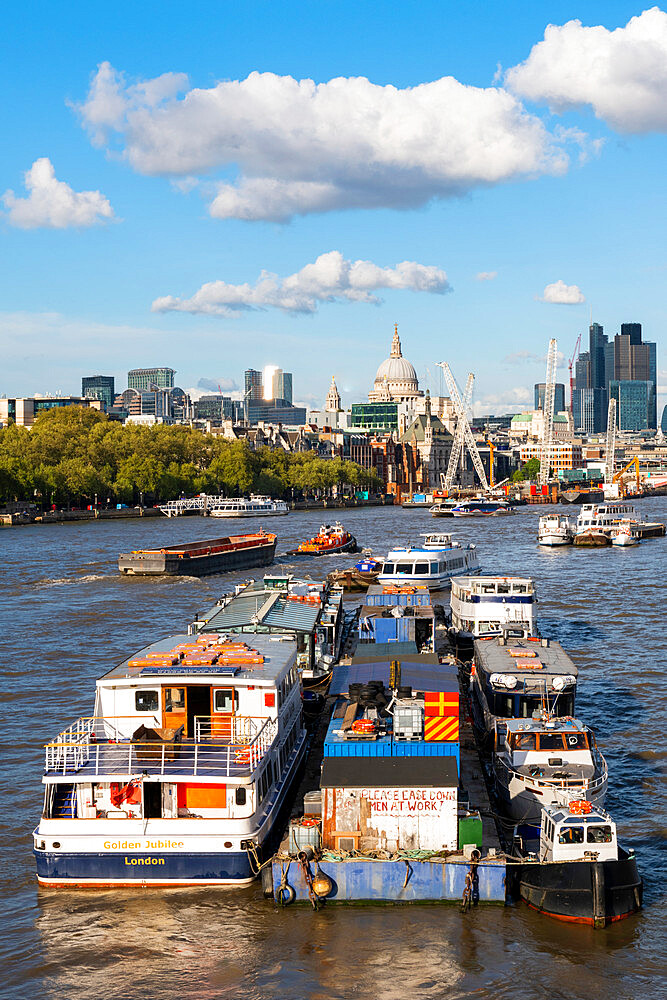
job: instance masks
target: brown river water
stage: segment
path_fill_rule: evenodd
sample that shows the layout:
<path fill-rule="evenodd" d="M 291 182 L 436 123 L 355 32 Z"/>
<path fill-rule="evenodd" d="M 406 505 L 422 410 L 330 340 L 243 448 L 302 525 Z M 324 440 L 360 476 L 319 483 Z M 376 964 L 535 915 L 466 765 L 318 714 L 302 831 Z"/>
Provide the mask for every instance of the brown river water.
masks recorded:
<path fill-rule="evenodd" d="M 581 670 L 577 714 L 594 728 L 611 770 L 607 806 L 615 816 L 623 844 L 634 846 L 645 885 L 645 907 L 640 914 L 602 931 L 555 922 L 520 905 L 484 906 L 462 916 L 457 906 L 329 906 L 316 913 L 306 908 L 276 909 L 256 885 L 248 889 L 103 890 L 75 891 L 37 889 L 30 837 L 41 810 L 42 744 L 76 718 L 92 713 L 95 678 L 148 641 L 178 630 L 242 577 L 238 576 L 152 580 L 120 578 L 116 562 L 119 551 L 219 536 L 228 526 L 199 517 L 0 528 L 2 567 L 0 661 L 2 683 L 0 850 L 1 920 L 0 947 L 0 997 L 35 998 L 202 1000 L 227 997 L 245 1000 L 356 998 L 571 998 L 628 1000 L 667 997 L 665 892 L 667 820 L 665 785 L 667 702 L 663 688 L 667 660 L 666 539 L 648 540 L 632 549 L 541 550 L 536 541 L 537 519 L 547 508 L 526 508 L 507 518 L 472 518 L 433 522 L 427 512 L 386 508 L 336 512 L 361 543 L 381 554 L 394 544 L 418 541 L 419 532 L 436 527 L 477 545 L 483 572 L 533 576 L 538 586 L 540 630 L 563 643 Z M 323 512 L 297 512 L 265 523 L 279 534 L 278 553 L 288 550 L 319 527 Z M 296 572 L 317 578 L 352 561 L 344 556 L 291 561 Z M 637 503 L 646 518 L 667 521 L 666 497 Z M 260 526 L 248 519 L 243 529 Z"/>

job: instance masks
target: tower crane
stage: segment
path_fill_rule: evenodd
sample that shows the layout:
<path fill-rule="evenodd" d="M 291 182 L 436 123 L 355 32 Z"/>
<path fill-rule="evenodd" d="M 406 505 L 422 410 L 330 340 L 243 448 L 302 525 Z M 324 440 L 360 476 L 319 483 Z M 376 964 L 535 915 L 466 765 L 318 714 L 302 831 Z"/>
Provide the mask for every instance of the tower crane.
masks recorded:
<path fill-rule="evenodd" d="M 610 398 L 608 408 L 608 421 L 605 452 L 605 464 L 604 485 L 611 485 L 614 481 L 615 442 L 616 436 L 616 398 Z"/>
<path fill-rule="evenodd" d="M 464 444 L 471 456 L 475 470 L 478 476 L 483 490 L 488 491 L 488 482 L 481 458 L 469 423 L 466 411 L 470 404 L 475 375 L 469 373 L 463 399 L 460 395 L 457 385 L 447 362 L 438 362 L 438 366 L 442 369 L 457 418 L 457 424 L 449 463 L 445 479 L 445 488 L 449 489 L 453 483 L 460 454 Z"/>
<path fill-rule="evenodd" d="M 544 407 L 544 425 L 540 455 L 540 462 L 539 481 L 540 485 L 548 484 L 553 448 L 553 425 L 557 352 L 557 339 L 550 339 L 547 360 Z"/>

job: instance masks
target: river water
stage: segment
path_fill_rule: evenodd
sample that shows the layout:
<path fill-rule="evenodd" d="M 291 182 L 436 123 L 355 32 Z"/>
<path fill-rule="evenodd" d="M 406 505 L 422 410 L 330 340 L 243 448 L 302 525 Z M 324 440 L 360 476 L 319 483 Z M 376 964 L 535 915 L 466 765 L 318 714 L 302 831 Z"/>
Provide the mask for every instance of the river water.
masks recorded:
<path fill-rule="evenodd" d="M 645 884 L 645 908 L 641 914 L 601 931 L 555 922 L 524 907 L 482 907 L 464 916 L 453 906 L 292 908 L 279 912 L 258 889 L 74 891 L 37 889 L 30 838 L 41 811 L 42 744 L 79 716 L 92 714 L 95 678 L 148 641 L 178 630 L 242 576 L 153 580 L 120 578 L 116 563 L 118 552 L 222 535 L 221 524 L 200 517 L 38 525 L 0 529 L 2 568 L 0 655 L 2 683 L 0 857 L 2 896 L 0 947 L 0 997 L 21 998 L 161 998 L 165 1000 L 327 998 L 570 998 L 634 1000 L 667 996 L 664 973 L 667 810 L 664 782 L 667 712 L 663 688 L 667 655 L 665 581 L 667 539 L 648 540 L 632 549 L 547 550 L 536 544 L 537 518 L 549 508 L 521 508 L 514 517 L 433 521 L 426 511 L 383 508 L 337 512 L 361 543 L 382 554 L 392 544 L 418 540 L 419 532 L 435 527 L 452 531 L 461 542 L 476 542 L 484 572 L 531 575 L 538 584 L 540 628 L 564 644 L 581 670 L 577 714 L 593 727 L 611 769 L 608 806 L 617 819 L 622 841 L 635 847 Z M 298 512 L 266 523 L 279 534 L 279 554 L 318 528 L 322 512 Z M 300 560 L 297 571 L 317 578 L 350 561 L 350 556 Z M 646 517 L 667 522 L 667 498 L 639 502 Z"/>

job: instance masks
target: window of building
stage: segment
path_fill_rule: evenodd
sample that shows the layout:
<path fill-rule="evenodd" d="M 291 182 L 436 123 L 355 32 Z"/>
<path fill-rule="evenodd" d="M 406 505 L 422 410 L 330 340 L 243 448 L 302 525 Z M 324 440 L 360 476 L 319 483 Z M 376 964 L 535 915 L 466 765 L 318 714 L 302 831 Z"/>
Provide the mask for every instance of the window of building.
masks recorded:
<path fill-rule="evenodd" d="M 154 712 L 158 710 L 159 702 L 159 694 L 157 690 L 137 690 L 135 693 L 135 706 L 137 712 Z"/>

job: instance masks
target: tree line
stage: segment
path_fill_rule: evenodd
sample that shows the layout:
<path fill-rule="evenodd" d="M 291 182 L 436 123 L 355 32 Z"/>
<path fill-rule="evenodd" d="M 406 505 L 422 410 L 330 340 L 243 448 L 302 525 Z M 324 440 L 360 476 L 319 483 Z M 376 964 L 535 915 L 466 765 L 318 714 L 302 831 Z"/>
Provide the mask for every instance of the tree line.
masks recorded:
<path fill-rule="evenodd" d="M 95 411 L 80 407 L 70 407 L 41 412 L 30 430 L 11 424 L 0 431 L 0 501 L 31 500 L 42 506 L 70 504 L 115 503 L 155 503 L 203 492 L 235 497 L 253 492 L 283 498 L 330 495 L 334 489 L 349 487 L 382 490 L 382 483 L 375 473 L 353 462 L 319 457 L 315 452 L 291 453 L 266 447 L 253 451 L 246 441 L 229 441 L 186 425 L 124 426 Z"/>

